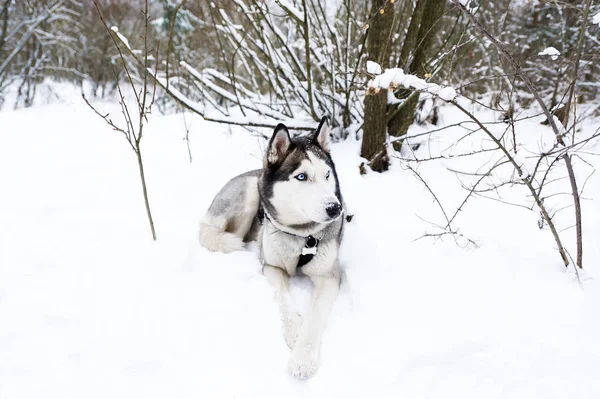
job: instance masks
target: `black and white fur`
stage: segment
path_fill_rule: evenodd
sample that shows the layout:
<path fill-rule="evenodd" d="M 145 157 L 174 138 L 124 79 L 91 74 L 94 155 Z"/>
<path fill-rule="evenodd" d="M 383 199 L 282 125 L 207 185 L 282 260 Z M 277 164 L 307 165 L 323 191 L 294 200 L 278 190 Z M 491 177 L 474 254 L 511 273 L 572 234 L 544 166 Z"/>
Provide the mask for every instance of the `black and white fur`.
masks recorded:
<path fill-rule="evenodd" d="M 334 164 L 329 153 L 329 128 L 326 118 L 322 118 L 316 131 L 307 136 L 292 138 L 283 123 L 277 126 L 270 140 L 264 159 L 263 168 L 245 173 L 230 180 L 216 196 L 202 220 L 200 227 L 200 240 L 203 246 L 213 251 L 230 252 L 244 249 L 244 242 L 256 239 L 259 245 L 263 272 L 275 289 L 275 297 L 281 312 L 285 342 L 293 350 L 288 365 L 289 370 L 295 377 L 308 378 L 315 373 L 319 364 L 319 352 L 321 337 L 328 317 L 339 291 L 340 273 L 338 255 L 343 229 L 344 205 Z M 296 275 L 299 258 L 310 235 L 318 240 L 317 251 L 313 258 L 301 268 L 303 274 L 309 276 L 314 285 L 310 307 L 303 319 L 293 307 L 289 291 L 289 277 Z"/>

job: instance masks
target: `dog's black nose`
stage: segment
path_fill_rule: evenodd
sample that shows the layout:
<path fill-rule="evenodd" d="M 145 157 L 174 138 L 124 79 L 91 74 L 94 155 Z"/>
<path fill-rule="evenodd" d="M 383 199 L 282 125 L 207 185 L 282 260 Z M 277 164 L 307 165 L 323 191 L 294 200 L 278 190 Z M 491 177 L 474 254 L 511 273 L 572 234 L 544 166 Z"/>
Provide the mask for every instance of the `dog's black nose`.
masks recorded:
<path fill-rule="evenodd" d="M 335 218 L 340 215 L 342 208 L 340 204 L 338 203 L 332 203 L 334 202 L 327 204 L 326 209 L 327 215 L 331 218 Z"/>

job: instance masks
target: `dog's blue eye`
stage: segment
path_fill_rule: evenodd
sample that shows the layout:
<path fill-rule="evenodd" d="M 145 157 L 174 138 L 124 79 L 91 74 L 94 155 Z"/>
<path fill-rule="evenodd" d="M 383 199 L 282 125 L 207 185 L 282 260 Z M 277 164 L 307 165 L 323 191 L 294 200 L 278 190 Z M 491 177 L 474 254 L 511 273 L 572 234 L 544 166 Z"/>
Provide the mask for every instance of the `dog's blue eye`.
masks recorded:
<path fill-rule="evenodd" d="M 328 171 L 326 174 L 326 179 L 329 179 L 331 171 Z"/>
<path fill-rule="evenodd" d="M 303 173 L 302 173 L 296 176 L 296 178 L 297 180 L 302 181 L 306 180 L 306 175 Z"/>

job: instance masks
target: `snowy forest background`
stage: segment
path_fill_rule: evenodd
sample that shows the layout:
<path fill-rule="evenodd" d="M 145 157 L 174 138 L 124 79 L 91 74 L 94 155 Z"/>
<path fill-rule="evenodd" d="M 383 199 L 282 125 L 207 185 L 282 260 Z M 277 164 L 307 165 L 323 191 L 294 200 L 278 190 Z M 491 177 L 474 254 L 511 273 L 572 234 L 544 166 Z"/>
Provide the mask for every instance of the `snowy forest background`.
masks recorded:
<path fill-rule="evenodd" d="M 358 395 L 425 397 L 599 397 L 600 325 L 597 316 L 600 288 L 595 278 L 600 260 L 600 179 L 595 169 L 600 165 L 600 3 L 593 1 L 293 0 L 0 0 L 0 188 L 0 380 L 0 398 L 35 397 L 226 397 L 272 397 Z M 261 166 L 262 151 L 275 126 L 283 121 L 295 135 L 314 129 L 322 116 L 328 116 L 333 127 L 332 152 L 352 219 L 342 245 L 343 288 L 324 339 L 322 377 L 303 388 L 283 376 L 287 350 L 279 336 L 276 312 L 254 254 L 208 254 L 197 243 L 197 222 L 219 188 L 234 175 Z M 293 287 L 300 308 L 308 301 L 307 281 Z"/>
<path fill-rule="evenodd" d="M 570 264 L 542 192 L 554 168 L 564 167 L 571 185 L 577 241 L 576 264 L 582 265 L 580 183 L 576 178 L 571 157 L 598 135 L 577 137 L 577 123 L 598 115 L 598 58 L 600 6 L 589 1 L 447 1 L 439 0 L 397 1 L 391 0 L 322 2 L 310 0 L 158 1 L 22 1 L 4 0 L 0 10 L 0 106 L 17 108 L 32 106 L 39 83 L 49 80 L 91 85 L 83 91 L 84 97 L 106 97 L 118 93 L 125 117 L 125 130 L 94 108 L 112 127 L 124 133 L 138 157 L 143 186 L 146 193 L 140 147 L 143 125 L 136 131 L 120 85 L 130 86 L 138 104 L 138 119 L 145 120 L 154 104 L 160 113 L 190 112 L 201 116 L 204 120 L 253 128 L 273 127 L 282 120 L 296 131 L 309 130 L 324 115 L 332 120 L 336 141 L 352 136 L 362 141 L 361 154 L 373 171 L 387 171 L 391 157 L 400 156 L 403 144 L 410 142 L 407 132 L 412 124 L 437 126 L 440 105 L 453 102 L 477 127 L 470 132 L 485 131 L 496 148 L 481 148 L 452 157 L 474 155 L 487 151 L 502 153 L 469 189 L 471 195 L 478 194 L 481 180 L 493 180 L 494 170 L 509 163 L 518 176 L 490 184 L 494 189 L 509 184 L 523 184 L 531 191 L 532 206 L 540 208 L 540 226 L 549 225 L 564 264 Z M 519 153 L 520 140 L 513 126 L 531 108 L 544 117 L 555 136 L 555 144 L 534 154 Z M 457 95 L 500 115 L 506 131 L 496 139 L 475 116 L 455 102 Z M 11 86 L 17 94 L 8 105 L 3 94 Z M 457 233 L 447 216 L 443 234 Z M 536 158 L 531 171 L 521 159 Z M 151 213 L 146 196 L 146 207 L 153 231 Z"/>

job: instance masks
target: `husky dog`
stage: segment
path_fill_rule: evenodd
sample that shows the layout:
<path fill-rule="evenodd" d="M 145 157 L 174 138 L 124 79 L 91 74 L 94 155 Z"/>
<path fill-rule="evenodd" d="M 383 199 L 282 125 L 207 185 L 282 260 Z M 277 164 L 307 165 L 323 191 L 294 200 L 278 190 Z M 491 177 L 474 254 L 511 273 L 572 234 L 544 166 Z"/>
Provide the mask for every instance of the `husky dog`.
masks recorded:
<path fill-rule="evenodd" d="M 334 164 L 329 153 L 328 143 L 330 130 L 327 119 L 323 117 L 316 131 L 306 136 L 291 138 L 286 126 L 280 124 L 275 128 L 264 157 L 263 168 L 245 173 L 230 180 L 217 194 L 202 220 L 200 227 L 200 240 L 202 245 L 211 251 L 230 252 L 244 249 L 244 243 L 255 239 L 259 244 L 263 273 L 275 289 L 275 297 L 281 312 L 285 342 L 293 350 L 287 367 L 292 375 L 302 379 L 311 377 L 318 368 L 321 337 L 330 311 L 339 292 L 340 274 L 338 255 L 344 224 L 342 216 L 345 207 L 342 198 Z M 303 320 L 293 307 L 289 291 L 289 277 L 296 275 L 300 271 L 311 279 L 314 285 L 310 307 Z"/>

